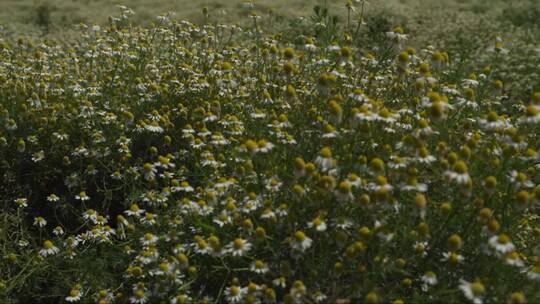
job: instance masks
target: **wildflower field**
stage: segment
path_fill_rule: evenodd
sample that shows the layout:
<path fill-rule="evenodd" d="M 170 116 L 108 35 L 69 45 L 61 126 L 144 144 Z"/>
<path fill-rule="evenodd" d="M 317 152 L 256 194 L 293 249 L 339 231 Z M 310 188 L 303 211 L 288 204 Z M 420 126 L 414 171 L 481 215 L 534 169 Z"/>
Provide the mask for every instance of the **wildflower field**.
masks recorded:
<path fill-rule="evenodd" d="M 221 303 L 476 303 L 540 304 L 540 21 L 537 1 L 491 2 L 452 0 L 446 8 L 438 1 L 327 1 L 309 1 L 309 10 L 286 13 L 286 6 L 272 11 L 269 2 L 234 2 L 235 21 L 221 18 L 211 5 L 195 8 L 190 22 L 167 13 L 145 21 L 137 20 L 137 8 L 119 6 L 111 17 L 64 30 L 36 26 L 33 35 L 19 32 L 15 22 L 0 27 L 0 303 L 168 303 L 172 304 Z"/>

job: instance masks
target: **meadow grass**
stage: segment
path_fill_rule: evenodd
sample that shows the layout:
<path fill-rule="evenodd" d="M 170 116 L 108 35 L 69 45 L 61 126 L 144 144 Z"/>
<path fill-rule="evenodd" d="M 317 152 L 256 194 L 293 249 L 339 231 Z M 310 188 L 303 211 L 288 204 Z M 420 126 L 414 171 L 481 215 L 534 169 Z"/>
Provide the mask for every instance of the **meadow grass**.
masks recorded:
<path fill-rule="evenodd" d="M 110 0 L 6 0 L 0 2 L 0 23 L 19 34 L 31 33 L 39 35 L 43 34 L 43 27 L 47 26 L 47 33 L 56 36 L 63 36 L 72 29 L 73 25 L 83 22 L 87 24 L 105 24 L 108 17 L 115 13 L 117 4 L 125 4 L 137 12 L 132 21 L 139 24 L 147 25 L 155 21 L 155 17 L 171 12 L 177 19 L 201 22 L 203 18 L 201 12 L 204 7 L 210 8 L 212 19 L 225 23 L 244 22 L 252 9 L 245 5 L 249 1 L 237 0 L 220 1 L 216 0 L 189 1 L 185 0 L 157 0 L 153 1 L 141 0 L 134 0 L 126 3 Z M 436 23 L 441 23 L 440 16 L 447 14 L 471 15 L 475 18 L 495 18 L 506 6 L 517 6 L 528 1 L 524 0 L 513 1 L 511 5 L 506 1 L 498 0 L 487 2 L 478 0 L 462 1 L 455 0 L 447 1 L 419 0 L 392 0 L 388 1 L 373 1 L 368 4 L 370 10 L 383 10 L 391 16 L 407 17 L 412 22 L 418 21 L 423 22 L 424 29 L 430 28 Z M 333 14 L 346 18 L 347 12 L 344 1 L 334 0 L 279 0 L 275 1 L 253 1 L 255 11 L 261 15 L 271 15 L 279 21 L 289 20 L 294 17 L 309 16 L 312 12 L 313 6 L 326 3 L 332 10 Z"/>
<path fill-rule="evenodd" d="M 0 303 L 371 303 L 536 303 L 540 301 L 540 109 L 540 41 L 535 1 L 504 2 L 458 1 L 372 1 L 362 10 L 363 2 L 319 1 L 256 2 L 252 6 L 239 2 L 132 1 L 133 7 L 113 7 L 113 1 L 76 1 L 41 2 L 0 2 L 4 28 L 0 36 Z M 90 24 L 73 27 L 69 24 L 82 20 Z M 177 15 L 161 14 L 173 10 Z"/>

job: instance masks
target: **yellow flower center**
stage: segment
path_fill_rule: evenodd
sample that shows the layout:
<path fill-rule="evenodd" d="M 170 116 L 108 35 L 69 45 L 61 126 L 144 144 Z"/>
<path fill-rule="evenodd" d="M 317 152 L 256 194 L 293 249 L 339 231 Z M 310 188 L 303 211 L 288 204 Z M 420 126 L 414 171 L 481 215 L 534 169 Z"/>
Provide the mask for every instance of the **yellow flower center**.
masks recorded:
<path fill-rule="evenodd" d="M 144 172 L 148 173 L 152 171 L 153 169 L 153 165 L 149 163 L 145 163 L 147 164 L 144 164 L 143 169 Z"/>
<path fill-rule="evenodd" d="M 324 158 L 328 158 L 332 157 L 332 154 L 330 148 L 326 147 L 322 148 L 320 152 L 320 156 Z"/>
<path fill-rule="evenodd" d="M 504 234 L 500 234 L 497 239 L 498 243 L 502 244 L 506 244 L 509 243 L 510 239 L 509 239 L 508 235 Z"/>
<path fill-rule="evenodd" d="M 377 176 L 375 181 L 377 185 L 382 186 L 386 185 L 387 183 L 387 179 L 383 176 Z"/>
<path fill-rule="evenodd" d="M 304 241 L 306 238 L 305 234 L 301 231 L 297 231 L 295 234 L 295 239 L 300 242 Z"/>
<path fill-rule="evenodd" d="M 167 263 L 160 263 L 159 267 L 161 271 L 167 271 L 169 266 Z"/>
<path fill-rule="evenodd" d="M 257 149 L 257 143 L 255 141 L 251 140 L 247 140 L 245 143 L 246 148 L 250 151 L 253 151 Z"/>
<path fill-rule="evenodd" d="M 237 296 L 240 292 L 240 288 L 236 286 L 232 286 L 230 289 L 230 295 L 233 296 Z"/>
<path fill-rule="evenodd" d="M 487 119 L 488 121 L 493 122 L 497 121 L 499 117 L 497 113 L 493 111 L 492 111 L 488 113 Z"/>
<path fill-rule="evenodd" d="M 349 182 L 345 181 L 344 181 L 339 184 L 339 188 L 340 192 L 344 193 L 348 193 L 351 192 L 351 186 Z"/>
<path fill-rule="evenodd" d="M 409 59 L 409 54 L 406 52 L 405 51 L 401 52 L 398 56 L 398 60 L 401 62 L 407 62 Z"/>
<path fill-rule="evenodd" d="M 460 174 L 463 174 L 467 172 L 468 170 L 467 165 L 462 161 L 457 161 L 454 166 L 454 171 Z"/>
<path fill-rule="evenodd" d="M 384 161 L 382 159 L 378 158 L 374 158 L 371 162 L 370 164 L 371 168 L 375 171 L 382 171 L 384 168 Z"/>
<path fill-rule="evenodd" d="M 474 295 L 477 296 L 483 295 L 485 292 L 485 288 L 483 284 L 479 282 L 475 282 L 471 284 L 471 290 Z"/>
<path fill-rule="evenodd" d="M 537 113 L 539 112 L 536 106 L 532 105 L 529 105 L 526 109 L 526 116 L 531 117 L 533 117 L 539 114 Z"/>
<path fill-rule="evenodd" d="M 51 249 L 55 246 L 54 245 L 50 240 L 46 240 L 44 243 L 44 245 L 43 245 L 45 249 Z"/>
<path fill-rule="evenodd" d="M 137 299 L 141 299 L 145 297 L 145 293 L 144 291 L 139 289 L 140 290 L 138 290 L 135 292 L 135 296 Z"/>
<path fill-rule="evenodd" d="M 244 244 L 244 240 L 240 239 L 241 238 L 236 238 L 233 243 L 234 248 L 237 249 L 242 249 Z"/>

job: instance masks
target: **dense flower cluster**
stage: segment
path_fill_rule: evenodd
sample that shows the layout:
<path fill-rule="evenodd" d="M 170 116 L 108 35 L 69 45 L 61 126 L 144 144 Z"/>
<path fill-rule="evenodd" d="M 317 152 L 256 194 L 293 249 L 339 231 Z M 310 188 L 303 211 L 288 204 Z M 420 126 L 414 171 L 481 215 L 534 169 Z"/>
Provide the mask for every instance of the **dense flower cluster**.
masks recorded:
<path fill-rule="evenodd" d="M 539 301 L 540 267 L 540 172 L 540 92 L 525 101 L 514 100 L 501 90 L 502 82 L 492 69 L 471 70 L 459 76 L 447 52 L 429 47 L 417 50 L 406 46 L 408 36 L 401 26 L 384 34 L 384 43 L 371 52 L 356 46 L 348 36 L 328 46 L 311 37 L 302 37 L 297 44 L 250 29 L 221 25 L 199 26 L 162 17 L 154 28 L 131 28 L 126 8 L 120 18 L 112 18 L 109 28 L 82 28 L 79 42 L 69 47 L 46 42 L 0 42 L 0 147 L 3 209 L 16 226 L 0 271 L 0 294 L 12 295 L 27 288 L 37 293 L 55 291 L 61 301 L 92 303 L 345 303 L 396 303 L 440 301 L 500 302 L 522 303 Z M 24 275 L 43 279 L 33 286 L 23 279 Z"/>

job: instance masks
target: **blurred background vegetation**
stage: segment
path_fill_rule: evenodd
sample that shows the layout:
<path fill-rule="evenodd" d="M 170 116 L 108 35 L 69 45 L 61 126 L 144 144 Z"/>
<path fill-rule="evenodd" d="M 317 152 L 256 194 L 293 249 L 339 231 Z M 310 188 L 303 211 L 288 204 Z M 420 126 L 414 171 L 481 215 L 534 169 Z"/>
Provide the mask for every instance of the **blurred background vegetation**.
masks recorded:
<path fill-rule="evenodd" d="M 355 25 L 361 10 L 361 3 L 365 2 L 364 19 L 366 23 L 362 30 L 362 44 L 356 47 L 368 52 L 376 39 L 384 39 L 384 32 L 391 30 L 398 25 L 403 27 L 410 38 L 406 45 L 420 49 L 428 46 L 448 52 L 456 68 L 456 73 L 473 72 L 493 63 L 484 60 L 486 51 L 493 48 L 496 37 L 502 38 L 504 47 L 513 54 L 499 67 L 501 80 L 512 85 L 511 91 L 525 92 L 525 96 L 535 90 L 540 90 L 540 0 L 402 0 L 351 0 L 356 10 L 350 13 L 350 22 Z M 197 23 L 230 23 L 252 26 L 252 14 L 258 15 L 257 25 L 264 30 L 288 36 L 293 43 L 294 38 L 317 35 L 315 27 L 323 17 L 336 22 L 335 34 L 348 23 L 347 0 L 132 0 L 121 2 L 114 0 L 0 0 L 0 37 L 14 40 L 23 37 L 34 39 L 58 40 L 68 42 L 78 38 L 77 25 L 83 23 L 89 25 L 107 25 L 109 16 L 118 16 L 118 5 L 125 5 L 136 13 L 130 19 L 133 24 L 143 26 L 159 22 L 156 16 L 168 14 L 175 20 L 187 20 Z M 328 8 L 327 16 L 315 13 L 316 6 Z M 203 15 L 203 8 L 207 8 L 208 15 Z"/>
<path fill-rule="evenodd" d="M 69 35 L 75 24 L 83 23 L 90 24 L 105 24 L 109 15 L 115 15 L 118 11 L 115 6 L 122 4 L 134 10 L 136 14 L 133 20 L 142 25 L 154 22 L 156 16 L 172 12 L 177 19 L 185 19 L 199 23 L 204 21 L 202 7 L 208 7 L 213 22 L 239 23 L 250 22 L 248 17 L 253 11 L 262 17 L 272 27 L 286 25 L 298 17 L 311 15 L 314 6 L 326 4 L 331 7 L 333 13 L 343 19 L 347 16 L 346 0 L 252 0 L 253 8 L 244 0 L 132 0 L 121 2 L 114 0 L 1 0 L 0 5 L 0 23 L 6 31 L 18 34 L 45 35 L 56 37 Z M 445 0 L 368 0 L 366 7 L 369 16 L 381 26 L 390 26 L 394 23 L 407 23 L 410 31 L 420 31 L 424 34 L 435 29 L 440 36 L 451 31 L 445 27 L 454 24 L 468 24 L 473 27 L 488 23 L 502 24 L 507 22 L 517 26 L 529 26 L 537 24 L 540 19 L 540 10 L 537 0 Z"/>

